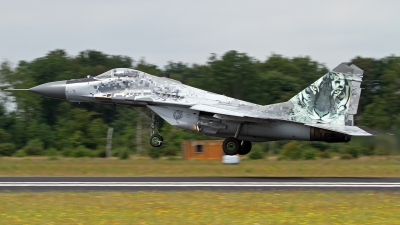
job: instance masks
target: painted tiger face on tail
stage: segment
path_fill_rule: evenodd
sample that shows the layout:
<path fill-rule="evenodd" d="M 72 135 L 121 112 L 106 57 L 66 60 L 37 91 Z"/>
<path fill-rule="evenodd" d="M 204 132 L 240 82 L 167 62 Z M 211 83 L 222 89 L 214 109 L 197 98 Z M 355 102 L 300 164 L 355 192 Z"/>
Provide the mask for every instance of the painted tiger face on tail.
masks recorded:
<path fill-rule="evenodd" d="M 349 106 L 351 93 L 351 76 L 341 73 L 333 72 L 329 72 L 311 85 L 289 100 L 295 105 L 289 115 L 289 120 L 298 122 L 313 123 L 340 124 L 344 125 L 345 119 L 345 115 L 347 114 Z"/>

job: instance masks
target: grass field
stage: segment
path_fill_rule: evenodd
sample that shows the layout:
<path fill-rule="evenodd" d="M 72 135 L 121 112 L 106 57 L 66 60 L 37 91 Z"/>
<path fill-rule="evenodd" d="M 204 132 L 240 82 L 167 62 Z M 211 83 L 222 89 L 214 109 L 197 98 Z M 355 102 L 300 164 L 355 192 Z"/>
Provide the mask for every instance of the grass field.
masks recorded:
<path fill-rule="evenodd" d="M 29 192 L 0 192 L 0 224 L 14 225 L 19 224 L 161 224 L 320 224 L 400 224 L 400 193 L 392 192 L 373 192 L 369 191 L 351 192 L 317 191 L 232 191 L 226 192 L 216 191 L 124 192 L 45 192 L 41 193 Z M 141 158 L 127 160 L 90 158 L 61 158 L 56 161 L 43 157 L 31 158 L 0 158 L 0 176 L 248 176 L 283 177 L 287 176 L 318 177 L 400 177 L 400 157 L 367 157 L 354 160 L 345 160 L 329 159 L 306 161 L 277 161 L 272 159 L 258 160 L 244 160 L 238 165 L 224 165 L 217 161 L 154 160 Z"/>
<path fill-rule="evenodd" d="M 61 158 L 57 160 L 50 160 L 46 157 L 18 158 L 0 158 L 0 176 L 260 176 L 283 177 L 299 176 L 306 177 L 400 177 L 400 158 L 397 156 L 390 157 L 365 157 L 353 160 L 324 159 L 305 161 L 278 161 L 270 159 L 256 160 L 242 160 L 239 165 L 225 165 L 218 161 L 182 161 L 184 160 L 170 161 L 165 159 L 155 160 L 144 158 L 125 160 L 93 158 Z"/>
<path fill-rule="evenodd" d="M 0 193 L 0 224 L 14 225 L 27 224 L 156 224 L 311 224 L 400 224 L 400 193 L 385 193 L 363 192 L 354 193 L 338 192 L 236 192 L 218 192 L 196 191 L 194 192 L 140 192 L 132 193 L 100 192 L 78 193 L 67 192 L 55 193 Z"/>

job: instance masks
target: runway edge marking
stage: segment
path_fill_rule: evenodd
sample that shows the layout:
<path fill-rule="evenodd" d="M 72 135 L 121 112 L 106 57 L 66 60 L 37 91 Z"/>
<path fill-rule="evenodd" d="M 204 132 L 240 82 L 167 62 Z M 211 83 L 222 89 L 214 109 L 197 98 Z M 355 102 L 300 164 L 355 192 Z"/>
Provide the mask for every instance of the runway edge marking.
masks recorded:
<path fill-rule="evenodd" d="M 0 187 L 350 187 L 348 188 L 355 187 L 359 188 L 362 187 L 400 187 L 400 183 L 390 182 L 368 182 L 370 183 L 362 182 L 0 182 Z"/>

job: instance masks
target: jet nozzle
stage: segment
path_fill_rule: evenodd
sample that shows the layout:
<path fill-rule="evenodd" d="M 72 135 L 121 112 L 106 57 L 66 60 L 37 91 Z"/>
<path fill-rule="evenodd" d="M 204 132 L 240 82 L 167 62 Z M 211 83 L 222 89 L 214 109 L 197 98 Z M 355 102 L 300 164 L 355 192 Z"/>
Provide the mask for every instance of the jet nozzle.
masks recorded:
<path fill-rule="evenodd" d="M 29 91 L 48 97 L 52 98 L 65 100 L 66 98 L 66 80 L 62 81 L 51 82 L 43 84 L 30 88 Z"/>

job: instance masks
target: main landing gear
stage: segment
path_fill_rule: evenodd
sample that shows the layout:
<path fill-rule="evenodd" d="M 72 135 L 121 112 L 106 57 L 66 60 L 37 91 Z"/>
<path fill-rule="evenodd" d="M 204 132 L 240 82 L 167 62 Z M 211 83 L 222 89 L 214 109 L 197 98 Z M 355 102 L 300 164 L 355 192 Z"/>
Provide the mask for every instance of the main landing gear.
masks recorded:
<path fill-rule="evenodd" d="M 226 138 L 222 145 L 224 153 L 227 155 L 234 155 L 238 154 L 240 155 L 244 155 L 248 154 L 251 150 L 252 146 L 252 143 L 249 141 L 242 141 L 237 139 L 233 137 Z"/>
<path fill-rule="evenodd" d="M 252 144 L 250 141 L 246 141 L 238 140 L 237 138 L 239 134 L 242 124 L 239 124 L 239 125 L 234 136 L 235 137 L 230 137 L 224 140 L 223 145 L 222 145 L 224 153 L 227 155 L 235 155 L 237 154 L 244 155 L 248 154 L 251 150 L 252 146 Z"/>
<path fill-rule="evenodd" d="M 151 146 L 155 147 L 159 147 L 162 146 L 163 142 L 163 137 L 160 135 L 159 134 L 155 134 L 155 131 L 157 131 L 156 126 L 158 122 L 155 117 L 155 115 L 152 111 L 152 115 L 151 122 L 152 120 L 151 127 L 151 131 L 150 142 Z"/>

